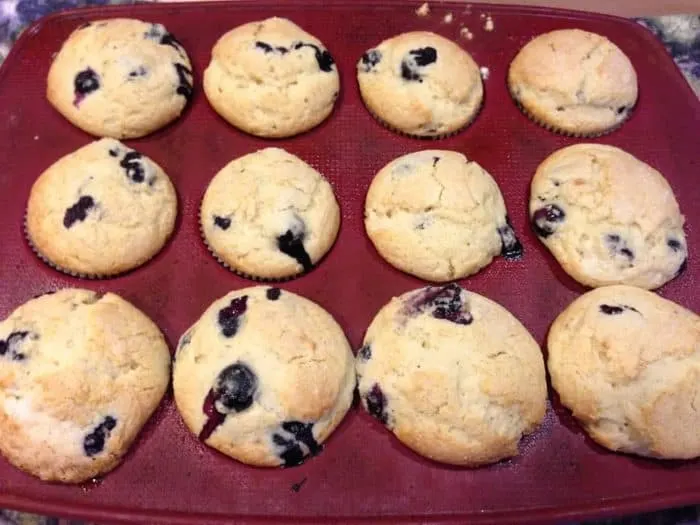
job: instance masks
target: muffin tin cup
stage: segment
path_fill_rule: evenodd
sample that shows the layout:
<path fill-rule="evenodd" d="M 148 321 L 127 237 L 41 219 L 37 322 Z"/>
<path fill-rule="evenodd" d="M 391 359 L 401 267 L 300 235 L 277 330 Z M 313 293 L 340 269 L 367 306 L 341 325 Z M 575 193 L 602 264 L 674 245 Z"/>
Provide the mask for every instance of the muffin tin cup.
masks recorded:
<path fill-rule="evenodd" d="M 508 84 L 508 90 L 512 99 L 521 112 L 531 121 L 541 127 L 553 133 L 563 136 L 573 138 L 596 138 L 604 136 L 614 132 L 624 125 L 630 117 L 633 112 L 636 105 L 631 108 L 627 113 L 624 119 L 612 127 L 600 132 L 587 134 L 583 133 L 576 133 L 558 128 L 536 117 L 524 107 L 524 106 L 516 97 Z"/>

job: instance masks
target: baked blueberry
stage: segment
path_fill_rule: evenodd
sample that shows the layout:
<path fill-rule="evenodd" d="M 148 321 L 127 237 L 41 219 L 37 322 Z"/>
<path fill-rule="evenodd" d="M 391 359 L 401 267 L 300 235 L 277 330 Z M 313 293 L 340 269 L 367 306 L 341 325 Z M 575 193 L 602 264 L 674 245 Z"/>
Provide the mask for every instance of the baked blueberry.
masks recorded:
<path fill-rule="evenodd" d="M 325 72 L 330 72 L 333 70 L 334 60 L 331 55 L 327 50 L 319 48 L 317 45 L 309 43 L 298 42 L 292 45 L 294 50 L 298 50 L 304 47 L 309 47 L 313 49 L 315 54 L 315 58 L 317 62 L 320 69 Z"/>
<path fill-rule="evenodd" d="M 417 81 L 422 82 L 422 77 L 418 69 L 433 63 L 437 61 L 437 52 L 435 48 L 431 47 L 425 47 L 412 50 L 404 58 L 401 63 L 401 74 L 404 79 L 410 81 Z"/>
<path fill-rule="evenodd" d="M 140 77 L 146 76 L 148 72 L 147 71 L 146 67 L 142 65 L 135 69 L 129 72 L 128 76 L 128 80 L 133 79 Z"/>
<path fill-rule="evenodd" d="M 632 250 L 628 248 L 625 240 L 621 238 L 618 234 L 609 234 L 605 236 L 605 242 L 609 249 L 614 255 L 618 254 L 626 258 L 630 262 L 634 260 L 634 254 Z"/>
<path fill-rule="evenodd" d="M 226 217 L 214 216 L 214 224 L 223 230 L 227 230 L 230 227 L 231 223 L 231 219 Z"/>
<path fill-rule="evenodd" d="M 95 207 L 95 200 L 90 196 L 81 196 L 77 202 L 66 210 L 64 215 L 63 224 L 65 228 L 69 229 L 78 221 L 83 222 L 87 217 L 88 211 Z"/>
<path fill-rule="evenodd" d="M 176 92 L 179 95 L 183 96 L 187 101 L 191 100 L 193 92 L 192 76 L 192 72 L 186 65 L 179 63 L 173 63 L 176 70 L 179 82 Z"/>
<path fill-rule="evenodd" d="M 293 436 L 293 439 L 289 439 L 278 433 L 274 433 L 272 438 L 275 445 L 282 448 L 280 455 L 285 467 L 290 466 L 295 466 L 303 463 L 305 456 L 301 444 L 306 446 L 309 455 L 315 455 L 322 450 L 322 446 L 318 444 L 313 435 L 313 423 L 304 423 L 297 421 L 287 421 L 282 423 L 282 429 Z"/>
<path fill-rule="evenodd" d="M 258 384 L 256 375 L 244 364 L 238 362 L 223 369 L 217 377 L 214 389 L 218 396 L 215 402 L 215 409 L 221 413 L 228 414 L 243 411 L 250 407 L 253 401 L 253 398 L 257 390 Z"/>
<path fill-rule="evenodd" d="M 74 80 L 74 95 L 75 93 L 74 105 L 78 106 L 85 96 L 99 89 L 100 85 L 100 81 L 99 77 L 95 71 L 89 67 L 77 74 Z"/>
<path fill-rule="evenodd" d="M 283 55 L 289 52 L 288 48 L 281 46 L 276 47 L 269 44 L 265 42 L 259 41 L 255 41 L 255 47 L 261 50 L 265 53 L 278 53 Z"/>
<path fill-rule="evenodd" d="M 382 58 L 382 52 L 376 49 L 371 49 L 362 55 L 361 60 L 363 66 L 364 72 L 369 72 L 373 68 L 380 62 Z"/>
<path fill-rule="evenodd" d="M 20 350 L 21 344 L 30 333 L 27 331 L 16 331 L 9 334 L 6 340 L 0 340 L 0 357 L 6 357 L 15 361 L 20 361 L 24 360 L 26 356 Z"/>
<path fill-rule="evenodd" d="M 282 449 L 279 455 L 283 462 L 283 466 L 287 467 L 292 466 L 296 466 L 302 464 L 304 460 L 304 453 L 299 443 L 293 439 L 289 439 L 279 434 L 275 433 L 272 437 L 273 443 Z"/>
<path fill-rule="evenodd" d="M 452 283 L 441 287 L 428 287 L 421 291 L 411 303 L 409 303 L 408 315 L 415 315 L 430 310 L 434 318 L 447 320 L 456 324 L 465 325 L 472 324 L 473 318 L 469 312 L 464 310 L 464 305 L 461 298 L 462 289 L 456 284 Z"/>
<path fill-rule="evenodd" d="M 372 345 L 366 344 L 359 350 L 358 354 L 360 358 L 364 361 L 369 361 L 367 360 L 371 359 L 372 353 L 371 346 Z"/>
<path fill-rule="evenodd" d="M 111 416 L 106 416 L 102 422 L 90 433 L 84 438 L 83 447 L 85 454 L 90 457 L 94 456 L 103 451 L 106 441 L 109 437 L 111 431 L 116 427 L 117 423 L 116 419 Z"/>
<path fill-rule="evenodd" d="M 184 49 L 182 45 L 176 38 L 172 33 L 167 32 L 161 36 L 159 43 L 162 45 L 172 46 L 176 51 L 182 55 Z"/>
<path fill-rule="evenodd" d="M 505 217 L 506 225 L 497 229 L 502 242 L 502 248 L 501 255 L 507 259 L 511 260 L 520 258 L 523 253 L 523 248 L 515 233 L 508 216 Z"/>
<path fill-rule="evenodd" d="M 311 455 L 315 455 L 322 450 L 322 446 L 317 442 L 313 435 L 313 429 L 314 423 L 304 423 L 297 421 L 287 421 L 282 423 L 282 428 L 294 436 L 296 440 L 306 445 Z"/>
<path fill-rule="evenodd" d="M 303 243 L 305 236 L 305 223 L 297 217 L 296 220 L 288 230 L 277 238 L 278 247 L 281 252 L 293 258 L 302 266 L 304 271 L 308 271 L 312 269 L 313 265 L 309 256 L 305 249 Z"/>
<path fill-rule="evenodd" d="M 120 166 L 124 169 L 128 178 L 135 183 L 141 183 L 144 181 L 145 177 L 144 169 L 140 160 L 142 156 L 141 154 L 135 151 L 129 151 L 120 162 Z"/>
<path fill-rule="evenodd" d="M 388 423 L 388 415 L 386 411 L 386 407 L 387 401 L 379 385 L 375 383 L 365 397 L 366 404 L 369 414 L 376 418 L 385 425 Z"/>
<path fill-rule="evenodd" d="M 281 290 L 278 288 L 268 288 L 266 292 L 266 296 L 268 300 L 274 301 L 278 300 L 281 294 Z"/>
<path fill-rule="evenodd" d="M 680 241 L 674 238 L 669 238 L 667 241 L 667 245 L 672 251 L 677 252 L 681 250 L 682 249 L 682 245 Z"/>
<path fill-rule="evenodd" d="M 545 239 L 555 232 L 559 224 L 565 220 L 566 214 L 560 207 L 554 204 L 550 204 L 533 212 L 532 221 L 532 226 L 536 234 Z"/>
<path fill-rule="evenodd" d="M 244 296 L 232 299 L 230 305 L 220 310 L 218 314 L 218 323 L 224 336 L 228 338 L 232 337 L 237 333 L 240 323 L 240 317 L 246 312 L 248 296 L 244 295 Z"/>
<path fill-rule="evenodd" d="M 625 311 L 629 310 L 634 312 L 639 313 L 635 308 L 627 305 L 615 305 L 601 304 L 599 307 L 600 312 L 609 315 L 617 315 L 621 314 Z"/>

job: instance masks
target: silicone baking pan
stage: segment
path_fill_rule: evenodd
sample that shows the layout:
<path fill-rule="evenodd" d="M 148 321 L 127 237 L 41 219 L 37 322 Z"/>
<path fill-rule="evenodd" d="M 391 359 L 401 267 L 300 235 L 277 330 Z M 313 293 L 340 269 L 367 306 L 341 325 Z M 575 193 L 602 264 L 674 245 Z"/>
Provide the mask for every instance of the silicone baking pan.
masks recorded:
<path fill-rule="evenodd" d="M 700 241 L 698 129 L 700 104 L 660 43 L 642 27 L 624 19 L 565 11 L 443 2 L 433 4 L 429 17 L 417 17 L 415 2 L 311 1 L 259 2 L 126 6 L 73 11 L 45 18 L 23 33 L 0 72 L 0 318 L 34 295 L 60 287 L 77 286 L 117 292 L 145 311 L 162 329 L 172 349 L 183 332 L 215 298 L 252 283 L 222 268 L 205 249 L 198 232 L 198 206 L 210 178 L 232 158 L 271 145 L 283 147 L 311 163 L 331 180 L 342 208 L 342 226 L 336 246 L 313 272 L 280 286 L 315 300 L 335 316 L 356 349 L 374 313 L 393 296 L 425 284 L 390 267 L 376 253 L 363 231 L 363 202 L 368 183 L 379 168 L 398 155 L 426 148 L 455 149 L 482 164 L 501 185 L 514 226 L 525 248 L 520 261 L 496 260 L 485 270 L 461 284 L 503 304 L 523 322 L 542 345 L 554 316 L 585 290 L 565 275 L 532 233 L 527 220 L 528 185 L 537 165 L 555 149 L 582 141 L 555 135 L 530 122 L 509 98 L 505 81 L 508 64 L 523 44 L 537 34 L 559 28 L 578 27 L 608 36 L 630 57 L 639 75 L 639 104 L 623 128 L 594 141 L 619 146 L 660 170 L 668 178 L 686 215 L 691 258 L 686 272 L 659 292 L 696 311 L 700 308 L 697 284 L 700 266 L 693 254 Z M 541 429 L 523 441 L 519 457 L 479 470 L 454 469 L 424 460 L 400 445 L 384 428 L 355 406 L 319 455 L 298 468 L 265 470 L 248 467 L 228 459 L 199 443 L 184 427 L 169 394 L 120 467 L 96 483 L 76 487 L 42 483 L 0 460 L 0 505 L 52 515 L 64 515 L 104 522 L 140 521 L 145 523 L 355 521 L 382 519 L 397 522 L 540 522 L 645 510 L 700 501 L 700 462 L 656 462 L 607 452 L 590 441 L 554 396 Z M 182 42 L 193 60 L 196 83 L 193 102 L 176 123 L 147 138 L 127 142 L 162 164 L 176 185 L 181 210 L 174 238 L 152 262 L 124 276 L 96 282 L 70 278 L 47 267 L 33 255 L 23 237 L 22 222 L 28 192 L 35 178 L 56 159 L 93 140 L 55 113 L 45 99 L 45 80 L 52 56 L 71 31 L 88 20 L 126 15 L 165 24 Z M 216 38 L 235 25 L 276 15 L 288 17 L 319 37 L 333 53 L 342 77 L 342 91 L 333 115 L 317 129 L 289 140 L 269 141 L 248 136 L 227 125 L 208 105 L 201 89 L 201 76 Z M 449 139 L 431 142 L 398 136 L 379 125 L 363 107 L 355 81 L 355 64 L 363 52 L 388 36 L 411 30 L 431 30 L 460 42 L 487 71 L 484 106 L 473 126 Z M 462 24 L 473 34 L 472 40 L 459 36 Z M 493 19 L 493 31 L 484 30 L 486 13 Z"/>

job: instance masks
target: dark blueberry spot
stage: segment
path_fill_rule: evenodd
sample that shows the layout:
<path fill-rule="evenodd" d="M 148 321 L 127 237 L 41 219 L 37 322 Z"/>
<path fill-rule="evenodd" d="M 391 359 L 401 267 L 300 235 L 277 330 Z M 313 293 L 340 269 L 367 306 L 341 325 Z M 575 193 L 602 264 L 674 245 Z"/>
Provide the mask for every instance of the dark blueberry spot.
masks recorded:
<path fill-rule="evenodd" d="M 364 67 L 364 72 L 368 72 L 380 62 L 382 58 L 382 52 L 376 49 L 373 49 L 368 51 L 362 55 L 361 61 Z"/>
<path fill-rule="evenodd" d="M 372 354 L 371 345 L 367 344 L 366 344 L 359 350 L 358 354 L 363 361 L 367 361 L 371 358 Z"/>
<path fill-rule="evenodd" d="M 232 299 L 230 305 L 220 310 L 218 314 L 218 322 L 221 328 L 223 335 L 228 338 L 232 337 L 236 334 L 240 324 L 240 317 L 246 312 L 248 296 L 244 296 Z"/>
<path fill-rule="evenodd" d="M 558 226 L 566 217 L 565 213 L 559 206 L 552 204 L 546 206 L 535 211 L 532 217 L 532 225 L 534 230 L 537 235 L 543 238 L 546 238 L 555 232 Z"/>
<path fill-rule="evenodd" d="M 314 49 L 315 54 L 315 58 L 317 62 L 320 69 L 325 72 L 331 72 L 333 68 L 334 61 L 330 53 L 326 49 L 321 50 L 319 47 L 314 44 L 298 42 L 293 45 L 293 50 L 298 50 L 304 47 L 308 47 Z"/>
<path fill-rule="evenodd" d="M 461 296 L 462 289 L 456 284 L 452 283 L 441 287 L 428 287 L 422 290 L 414 296 L 407 306 L 405 313 L 409 315 L 415 315 L 427 311 L 431 311 L 433 317 L 437 319 L 443 319 L 461 325 L 468 325 L 473 322 L 473 318 L 469 312 L 465 310 L 465 306 L 462 301 Z"/>
<path fill-rule="evenodd" d="M 617 114 L 619 115 L 623 114 L 627 111 L 627 107 L 625 106 L 621 106 L 617 108 Z"/>
<path fill-rule="evenodd" d="M 562 106 L 557 106 L 556 109 L 557 113 L 558 112 L 564 111 L 564 107 Z"/>
<path fill-rule="evenodd" d="M 385 425 L 388 423 L 388 415 L 386 411 L 386 399 L 379 385 L 375 383 L 365 397 L 367 409 L 370 414 Z"/>
<path fill-rule="evenodd" d="M 437 51 L 432 47 L 426 47 L 409 51 L 408 55 L 401 61 L 401 74 L 404 79 L 410 81 L 417 81 L 422 82 L 422 77 L 417 68 L 424 67 L 437 61 Z"/>
<path fill-rule="evenodd" d="M 303 242 L 305 235 L 305 224 L 299 219 L 294 225 L 283 234 L 277 238 L 278 249 L 283 253 L 293 258 L 303 267 L 304 271 L 310 271 L 313 265 L 309 256 L 305 249 Z"/>
<path fill-rule="evenodd" d="M 313 429 L 314 423 L 304 423 L 297 421 L 288 421 L 282 423 L 282 428 L 294 436 L 296 440 L 306 445 L 311 455 L 315 455 L 322 450 L 322 446 L 316 441 L 313 435 Z"/>
<path fill-rule="evenodd" d="M 132 181 L 136 183 L 142 183 L 145 178 L 144 170 L 140 160 L 142 156 L 141 154 L 135 151 L 129 151 L 120 162 L 120 165 L 126 172 L 127 177 Z"/>
<path fill-rule="evenodd" d="M 433 156 L 433 161 L 432 166 L 435 168 L 440 159 L 440 157 L 435 156 L 434 158 Z"/>
<path fill-rule="evenodd" d="M 256 48 L 261 50 L 266 53 L 270 53 L 273 52 L 273 46 L 264 42 L 260 41 L 256 41 L 255 44 Z"/>
<path fill-rule="evenodd" d="M 175 63 L 174 66 L 176 70 L 179 80 L 179 84 L 177 88 L 176 93 L 185 97 L 187 101 L 191 100 L 193 92 L 192 78 L 192 74 L 191 70 L 184 65 L 179 63 Z"/>
<path fill-rule="evenodd" d="M 20 350 L 21 343 L 25 340 L 26 337 L 30 335 L 28 331 L 16 331 L 9 334 L 6 340 L 0 340 L 0 357 L 7 357 L 14 361 L 20 361 L 24 360 L 26 356 Z"/>
<path fill-rule="evenodd" d="M 667 240 L 667 244 L 669 248 L 675 252 L 677 252 L 681 250 L 682 246 L 682 244 L 676 239 L 671 238 Z"/>
<path fill-rule="evenodd" d="M 119 155 L 119 151 L 116 149 L 110 149 L 109 152 L 110 156 L 117 157 Z"/>
<path fill-rule="evenodd" d="M 108 439 L 110 435 L 110 431 L 116 428 L 117 420 L 110 416 L 106 416 L 102 423 L 99 424 L 95 429 L 84 438 L 83 446 L 85 454 L 90 457 L 97 455 L 104 449 L 106 439 Z"/>
<path fill-rule="evenodd" d="M 79 221 L 84 221 L 87 217 L 87 212 L 95 206 L 95 202 L 91 196 L 82 196 L 76 203 L 67 209 L 64 215 L 63 224 L 67 229 L 73 226 L 73 224 Z"/>
<path fill-rule="evenodd" d="M 304 477 L 303 479 L 296 483 L 292 484 L 291 489 L 292 492 L 298 493 L 306 482 L 308 478 Z"/>
<path fill-rule="evenodd" d="M 680 275 L 686 270 L 688 265 L 688 261 L 687 257 L 686 257 L 681 264 L 678 269 L 675 275 L 675 277 L 679 276 Z"/>
<path fill-rule="evenodd" d="M 302 464 L 304 460 L 304 453 L 299 443 L 292 439 L 287 439 L 279 434 L 273 434 L 273 441 L 275 445 L 282 448 L 280 455 L 281 458 L 285 467 L 292 466 L 296 466 Z"/>
<path fill-rule="evenodd" d="M 250 407 L 253 401 L 253 397 L 257 390 L 257 377 L 247 366 L 238 362 L 221 371 L 217 378 L 214 389 L 218 396 L 215 406 L 217 410 L 222 413 L 235 413 L 243 411 Z"/>
<path fill-rule="evenodd" d="M 183 50 L 184 49 L 182 45 L 173 34 L 169 33 L 165 33 L 160 39 L 159 44 L 173 47 L 178 53 L 182 54 Z"/>
<path fill-rule="evenodd" d="M 605 241 L 609 249 L 613 254 L 617 254 L 621 255 L 630 261 L 630 262 L 634 260 L 634 255 L 633 251 L 628 248 L 625 240 L 624 240 L 617 234 L 609 234 L 605 236 Z"/>
<path fill-rule="evenodd" d="M 505 258 L 510 260 L 519 259 L 523 254 L 523 247 L 516 235 L 508 216 L 505 217 L 506 225 L 501 227 L 497 230 L 502 242 L 502 248 L 501 255 Z"/>
<path fill-rule="evenodd" d="M 312 456 L 317 454 L 322 450 L 322 446 L 317 442 L 313 435 L 313 427 L 314 423 L 305 423 L 297 421 L 287 421 L 282 423 L 282 429 L 287 433 L 292 435 L 292 438 L 288 438 L 278 433 L 273 434 L 272 438 L 274 444 L 281 448 L 280 457 L 283 461 L 285 467 L 294 466 L 301 464 L 307 454 Z M 306 455 L 303 450 L 301 445 L 304 445 L 308 451 Z"/>
<path fill-rule="evenodd" d="M 178 350 L 180 350 L 184 348 L 190 344 L 191 342 L 192 336 L 193 335 L 189 332 L 182 336 L 178 345 Z"/>
<path fill-rule="evenodd" d="M 147 75 L 147 70 L 145 66 L 139 66 L 137 69 L 130 71 L 128 76 L 132 79 L 135 78 L 142 77 Z"/>
<path fill-rule="evenodd" d="M 56 292 L 54 289 L 53 291 L 49 291 L 38 294 L 33 297 L 35 299 L 41 297 L 55 294 Z"/>
<path fill-rule="evenodd" d="M 87 68 L 76 75 L 74 82 L 75 94 L 86 95 L 98 89 L 100 86 L 99 78 L 96 72 L 90 68 Z"/>
<path fill-rule="evenodd" d="M 639 311 L 633 307 L 626 305 L 618 305 L 614 306 L 605 304 L 601 304 L 598 309 L 603 313 L 607 315 L 617 315 L 621 314 L 625 311 L 631 311 L 635 312 L 639 314 Z"/>
<path fill-rule="evenodd" d="M 268 288 L 266 291 L 266 296 L 268 300 L 274 301 L 278 300 L 281 294 L 281 290 L 278 288 Z"/>
<path fill-rule="evenodd" d="M 214 216 L 214 224 L 223 230 L 227 230 L 230 227 L 231 223 L 231 219 L 226 217 Z"/>
<path fill-rule="evenodd" d="M 86 22 L 79 26 L 78 29 L 81 30 L 91 26 L 92 25 L 91 22 Z"/>

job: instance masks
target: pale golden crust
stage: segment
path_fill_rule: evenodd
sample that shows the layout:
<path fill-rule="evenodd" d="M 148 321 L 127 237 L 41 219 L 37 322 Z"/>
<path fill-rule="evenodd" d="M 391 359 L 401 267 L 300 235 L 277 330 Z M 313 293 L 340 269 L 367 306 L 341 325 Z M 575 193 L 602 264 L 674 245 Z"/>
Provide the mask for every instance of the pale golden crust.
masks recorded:
<path fill-rule="evenodd" d="M 131 304 L 113 294 L 99 295 L 87 290 L 66 289 L 43 296 L 22 305 L 0 324 L 0 340 L 6 341 L 14 333 L 27 333 L 15 347 L 24 357 L 20 360 L 12 359 L 8 353 L 0 357 L 0 452 L 14 465 L 45 480 L 77 483 L 108 472 L 117 466 L 142 427 L 158 405 L 168 385 L 170 356 L 165 340 L 155 324 Z M 89 457 L 83 449 L 84 438 L 109 416 L 116 420 L 101 452 Z"/>
<path fill-rule="evenodd" d="M 625 120 L 636 103 L 638 91 L 636 73 L 629 59 L 618 47 L 603 36 L 576 29 L 554 31 L 540 35 L 524 46 L 512 62 L 508 74 L 508 85 L 513 97 L 537 122 L 560 131 L 586 136 L 594 136 L 614 129 Z"/>
<path fill-rule="evenodd" d="M 570 276 L 583 284 L 594 287 L 616 284 L 625 284 L 650 289 L 657 288 L 676 276 L 689 254 L 683 229 L 684 220 L 670 185 L 657 170 L 616 147 L 594 144 L 580 144 L 560 149 L 551 155 L 539 166 L 531 184 L 530 215 L 536 227 L 538 214 L 548 206 L 557 206 L 565 215 L 562 220 L 545 226 L 554 230 L 548 235 L 539 237 Z"/>
<path fill-rule="evenodd" d="M 162 44 L 159 39 L 168 34 L 163 26 L 132 19 L 111 19 L 93 22 L 74 31 L 65 42 L 51 65 L 47 83 L 47 97 L 50 103 L 66 118 L 76 126 L 93 135 L 120 139 L 141 137 L 159 129 L 177 118 L 183 110 L 191 93 L 192 79 L 190 61 L 184 49 L 177 43 Z M 88 68 L 97 75 L 100 87 L 77 102 L 75 90 L 76 75 Z M 183 94 L 182 74 L 189 84 L 189 95 Z"/>
<path fill-rule="evenodd" d="M 260 286 L 235 291 L 214 302 L 180 340 L 173 373 L 175 399 L 179 411 L 190 430 L 199 436 L 207 420 L 202 406 L 220 371 L 230 365 L 241 362 L 257 376 L 257 388 L 251 407 L 229 416 L 204 442 L 225 454 L 245 463 L 261 466 L 277 466 L 282 464 L 281 451 L 271 438 L 287 420 L 313 424 L 313 434 L 318 444 L 323 443 L 344 417 L 351 404 L 355 382 L 352 352 L 341 328 L 327 312 L 311 301 L 283 290 L 275 301 L 267 298 L 267 287 Z M 228 338 L 223 335 L 218 320 L 219 310 L 230 305 L 232 299 L 247 296 L 247 305 L 236 334 Z"/>
<path fill-rule="evenodd" d="M 357 77 L 362 97 L 369 111 L 391 127 L 410 135 L 425 137 L 440 137 L 457 131 L 471 122 L 479 111 L 483 96 L 483 87 L 479 68 L 470 55 L 455 43 L 434 33 L 426 32 L 409 32 L 387 39 L 368 52 L 380 53 L 380 60 L 370 68 L 364 58 L 357 63 Z M 437 60 L 415 71 L 421 75 L 420 80 L 408 80 L 402 76 L 402 61 L 411 60 L 411 51 L 431 48 L 435 50 Z"/>
<path fill-rule="evenodd" d="M 645 290 L 627 286 L 611 286 L 596 289 L 578 298 L 559 315 L 551 327 L 548 338 L 548 367 L 553 384 L 563 404 L 568 407 L 590 435 L 603 446 L 612 450 L 665 459 L 687 459 L 700 456 L 700 410 L 700 321 L 700 317 L 685 308 Z"/>
<path fill-rule="evenodd" d="M 211 61 L 204 74 L 203 85 L 207 98 L 216 112 L 234 126 L 254 135 L 271 138 L 289 137 L 313 128 L 327 118 L 332 111 L 340 89 L 339 75 L 335 65 L 324 62 L 321 69 L 317 55 L 326 51 L 324 45 L 317 39 L 287 19 L 275 17 L 238 26 L 221 37 L 213 48 Z M 329 55 L 321 60 L 328 61 Z"/>
<path fill-rule="evenodd" d="M 177 198 L 171 181 L 158 165 L 143 155 L 129 161 L 133 166 L 125 166 L 127 155 L 135 155 L 133 151 L 114 139 L 102 139 L 91 143 L 61 158 L 38 177 L 32 188 L 27 206 L 26 223 L 27 235 L 34 248 L 52 264 L 69 273 L 100 277 L 118 274 L 142 265 L 160 251 L 172 232 L 177 214 Z M 82 220 L 76 219 L 67 226 L 65 220 L 69 209 L 77 206 L 81 198 L 90 198 L 93 202 Z"/>
<path fill-rule="evenodd" d="M 505 204 L 496 182 L 481 166 L 457 152 L 440 150 L 426 150 L 399 157 L 382 168 L 374 178 L 367 193 L 365 205 L 365 228 L 374 245 L 385 260 L 401 270 L 427 280 L 441 282 L 462 278 L 475 273 L 490 263 L 493 258 L 501 252 L 502 243 L 498 230 L 507 225 Z"/>
<path fill-rule="evenodd" d="M 279 148 L 268 148 L 234 159 L 217 173 L 208 186 L 200 209 L 200 224 L 207 243 L 217 257 L 236 272 L 259 278 L 279 279 L 296 275 L 307 269 L 299 260 L 280 250 L 278 238 L 288 232 L 303 236 L 302 244 L 312 264 L 316 264 L 331 248 L 336 238 L 340 223 L 340 211 L 330 183 L 316 170 L 297 157 Z M 228 222 L 222 227 L 221 219 Z"/>
<path fill-rule="evenodd" d="M 365 407 L 372 403 L 372 392 L 376 385 L 383 393 L 386 425 L 404 444 L 420 454 L 440 462 L 473 467 L 494 462 L 517 454 L 521 435 L 533 432 L 542 421 L 546 407 L 546 385 L 543 358 L 537 343 L 517 319 L 500 305 L 474 293 L 462 291 L 463 311 L 472 316 L 471 324 L 463 325 L 434 317 L 429 309 L 415 311 L 416 301 L 431 288 L 412 291 L 394 299 L 380 310 L 368 329 L 364 341 L 365 346 L 356 359 L 359 393 Z"/>

